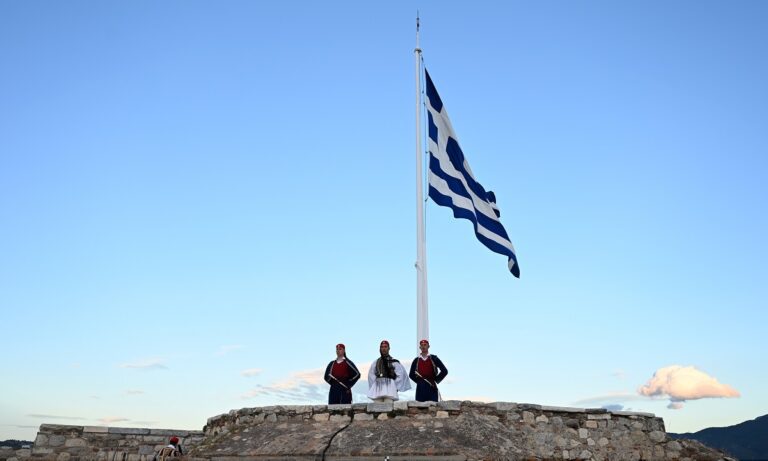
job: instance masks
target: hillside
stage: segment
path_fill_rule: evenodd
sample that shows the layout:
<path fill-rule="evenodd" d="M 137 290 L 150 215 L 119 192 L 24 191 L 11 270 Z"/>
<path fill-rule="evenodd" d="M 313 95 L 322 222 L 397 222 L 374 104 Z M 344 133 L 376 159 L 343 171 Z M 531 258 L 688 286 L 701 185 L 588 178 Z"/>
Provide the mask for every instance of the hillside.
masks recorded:
<path fill-rule="evenodd" d="M 764 415 L 753 420 L 747 421 L 733 426 L 708 428 L 694 433 L 687 433 L 679 434 L 669 433 L 669 437 L 678 438 L 693 439 L 701 442 L 711 447 L 723 450 L 743 461 L 768 460 L 768 415 Z"/>

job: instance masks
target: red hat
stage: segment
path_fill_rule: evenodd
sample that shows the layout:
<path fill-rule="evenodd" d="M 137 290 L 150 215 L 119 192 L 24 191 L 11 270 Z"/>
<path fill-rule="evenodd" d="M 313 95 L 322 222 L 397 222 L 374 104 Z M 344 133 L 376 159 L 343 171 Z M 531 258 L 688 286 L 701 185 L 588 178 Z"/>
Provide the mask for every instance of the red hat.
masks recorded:
<path fill-rule="evenodd" d="M 429 341 L 427 339 L 423 339 L 418 343 L 421 345 L 425 345 L 429 346 Z"/>
<path fill-rule="evenodd" d="M 342 343 L 340 343 L 336 345 L 336 349 L 337 348 L 345 349 L 345 345 Z"/>
<path fill-rule="evenodd" d="M 169 443 L 175 445 L 179 443 L 179 438 L 175 436 L 174 436 L 170 438 Z"/>
<path fill-rule="evenodd" d="M 380 344 L 380 347 L 384 345 L 388 346 L 390 345 L 388 341 L 386 340 L 382 340 Z"/>

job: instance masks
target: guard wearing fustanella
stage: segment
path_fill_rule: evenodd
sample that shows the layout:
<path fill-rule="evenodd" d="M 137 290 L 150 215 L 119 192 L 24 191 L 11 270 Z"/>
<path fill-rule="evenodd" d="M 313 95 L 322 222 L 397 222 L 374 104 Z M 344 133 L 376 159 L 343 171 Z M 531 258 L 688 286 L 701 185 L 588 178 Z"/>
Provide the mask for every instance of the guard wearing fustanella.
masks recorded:
<path fill-rule="evenodd" d="M 429 349 L 430 345 L 428 340 L 422 339 L 419 344 L 421 354 L 415 358 L 411 364 L 409 376 L 417 385 L 415 399 L 420 402 L 429 401 L 439 401 L 439 393 L 437 385 L 447 376 L 448 370 L 440 359 L 435 355 L 429 354 Z"/>
<path fill-rule="evenodd" d="M 336 345 L 336 359 L 332 361 L 327 365 L 324 376 L 325 381 L 331 386 L 329 391 L 328 404 L 348 404 L 352 403 L 352 393 L 351 389 L 360 378 L 360 374 L 354 363 L 346 357 L 345 345 L 340 343 Z"/>
<path fill-rule="evenodd" d="M 399 361 L 390 356 L 390 345 L 388 341 L 384 340 L 380 342 L 380 357 L 371 364 L 368 376 L 369 389 L 367 395 L 371 399 L 378 402 L 391 402 L 399 400 L 398 391 L 405 391 L 411 388 L 405 369 Z"/>

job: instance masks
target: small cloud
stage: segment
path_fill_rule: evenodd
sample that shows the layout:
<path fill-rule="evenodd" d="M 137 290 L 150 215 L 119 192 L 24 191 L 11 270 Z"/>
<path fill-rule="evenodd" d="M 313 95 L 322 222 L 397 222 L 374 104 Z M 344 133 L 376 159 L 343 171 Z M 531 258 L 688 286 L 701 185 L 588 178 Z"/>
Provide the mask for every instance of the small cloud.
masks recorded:
<path fill-rule="evenodd" d="M 321 389 L 321 385 L 326 385 L 322 377 L 324 370 L 319 368 L 308 370 L 300 371 L 293 373 L 286 378 L 272 383 L 268 385 L 258 385 L 241 396 L 243 399 L 261 397 L 268 397 L 291 402 L 324 401 L 327 397 L 327 390 Z"/>
<path fill-rule="evenodd" d="M 706 398 L 727 398 L 740 397 L 740 393 L 730 385 L 722 384 L 712 377 L 692 366 L 685 367 L 677 365 L 673 365 L 657 370 L 649 381 L 638 389 L 638 394 L 649 397 L 668 397 L 671 402 L 668 408 L 673 409 L 682 409 L 684 401 Z"/>
<path fill-rule="evenodd" d="M 244 370 L 241 372 L 241 376 L 248 377 L 253 377 L 258 375 L 262 373 L 263 371 L 262 369 L 256 368 L 251 368 L 249 369 Z"/>
<path fill-rule="evenodd" d="M 642 400 L 642 397 L 639 396 L 630 392 L 619 391 L 586 398 L 571 403 L 571 405 L 580 407 L 596 405 L 601 406 L 618 404 L 618 402 L 622 402 Z"/>
<path fill-rule="evenodd" d="M 64 416 L 56 415 L 40 414 L 27 414 L 26 416 L 35 418 L 39 418 L 51 420 L 84 420 L 87 419 L 82 417 Z"/>
<path fill-rule="evenodd" d="M 243 347 L 242 345 L 224 345 L 219 347 L 219 349 L 216 354 L 218 356 L 223 356 L 229 353 L 230 352 L 240 349 L 244 348 Z"/>
<path fill-rule="evenodd" d="M 602 408 L 609 411 L 620 411 L 624 410 L 624 406 L 620 404 L 606 404 L 608 405 L 604 405 L 600 408 Z"/>
<path fill-rule="evenodd" d="M 142 390 L 126 390 L 124 393 L 127 395 L 139 395 L 144 394 L 146 393 Z"/>
<path fill-rule="evenodd" d="M 119 365 L 120 368 L 138 369 L 147 370 L 169 369 L 160 359 L 147 359 L 142 361 L 130 363 L 124 363 Z"/>
<path fill-rule="evenodd" d="M 102 418 L 98 419 L 98 421 L 104 425 L 109 425 L 116 422 L 125 422 L 130 421 L 130 419 L 122 417 L 116 416 L 109 416 Z"/>

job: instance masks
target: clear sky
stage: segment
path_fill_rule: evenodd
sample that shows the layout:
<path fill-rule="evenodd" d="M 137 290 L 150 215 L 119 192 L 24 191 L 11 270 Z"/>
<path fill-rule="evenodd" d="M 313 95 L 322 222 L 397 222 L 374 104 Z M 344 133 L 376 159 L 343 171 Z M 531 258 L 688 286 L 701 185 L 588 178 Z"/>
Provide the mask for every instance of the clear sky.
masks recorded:
<path fill-rule="evenodd" d="M 675 433 L 734 424 L 768 413 L 766 238 L 768 234 L 768 3 L 759 1 L 356 2 L 44 1 L 0 0 L 0 438 L 33 439 L 40 423 L 201 429 L 209 417 L 244 407 L 325 402 L 328 390 L 320 375 L 342 341 L 350 358 L 364 369 L 376 358 L 380 339 L 390 340 L 393 356 L 409 364 L 416 351 L 414 57 L 416 8 L 421 12 L 423 56 L 477 179 L 495 195 L 522 268 L 520 281 L 508 274 L 505 257 L 489 252 L 475 238 L 470 224 L 431 202 L 426 205 L 431 349 L 451 370 L 440 391 L 445 398 L 652 411 Z M 365 401 L 362 381 L 355 400 Z"/>

